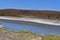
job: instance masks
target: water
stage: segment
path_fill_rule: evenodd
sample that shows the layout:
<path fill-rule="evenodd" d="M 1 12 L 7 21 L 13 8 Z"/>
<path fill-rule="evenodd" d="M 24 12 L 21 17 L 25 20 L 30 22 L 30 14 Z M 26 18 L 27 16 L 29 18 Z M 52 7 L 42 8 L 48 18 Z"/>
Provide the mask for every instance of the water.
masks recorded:
<path fill-rule="evenodd" d="M 41 24 L 28 22 L 16 21 L 12 21 L 4 20 L 0 20 L 0 24 L 5 26 L 7 30 L 14 30 L 18 31 L 27 30 L 34 33 L 39 34 L 60 34 L 60 27 L 58 26 L 52 26 Z"/>

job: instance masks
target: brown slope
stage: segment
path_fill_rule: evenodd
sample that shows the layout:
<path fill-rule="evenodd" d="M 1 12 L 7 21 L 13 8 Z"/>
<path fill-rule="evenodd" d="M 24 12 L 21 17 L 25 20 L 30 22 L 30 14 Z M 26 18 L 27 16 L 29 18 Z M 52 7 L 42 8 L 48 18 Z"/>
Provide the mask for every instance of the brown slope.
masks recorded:
<path fill-rule="evenodd" d="M 41 10 L 25 10 L 13 9 L 4 9 L 0 10 L 0 16 L 10 16 L 21 17 L 32 16 L 33 17 L 46 19 L 59 19 L 60 21 L 60 12 L 58 11 L 53 11 Z"/>

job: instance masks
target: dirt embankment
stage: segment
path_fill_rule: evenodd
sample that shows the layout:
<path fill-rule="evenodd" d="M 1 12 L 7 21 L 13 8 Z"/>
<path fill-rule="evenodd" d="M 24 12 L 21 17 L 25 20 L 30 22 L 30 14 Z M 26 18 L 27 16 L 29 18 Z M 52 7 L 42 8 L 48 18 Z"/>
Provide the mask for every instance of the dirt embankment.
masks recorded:
<path fill-rule="evenodd" d="M 60 20 L 60 12 L 58 11 L 53 11 L 41 10 L 24 10 L 12 9 L 3 9 L 5 10 L 0 10 L 0 16 L 8 16 L 21 17 L 33 17 L 45 19 L 56 19 Z"/>

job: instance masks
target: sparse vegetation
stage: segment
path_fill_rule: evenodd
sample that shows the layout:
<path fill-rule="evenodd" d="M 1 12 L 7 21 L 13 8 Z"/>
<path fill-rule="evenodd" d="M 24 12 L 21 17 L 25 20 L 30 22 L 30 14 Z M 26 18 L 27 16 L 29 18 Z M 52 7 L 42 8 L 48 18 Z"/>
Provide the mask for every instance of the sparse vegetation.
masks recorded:
<path fill-rule="evenodd" d="M 4 10 L 0 10 L 0 16 L 8 16 L 21 17 L 27 17 L 25 16 L 31 17 L 31 16 L 36 18 L 49 19 L 56 19 L 60 20 L 60 12 L 58 11 L 48 11 L 44 10 L 46 11 L 42 10 L 44 11 L 38 10 L 23 10 L 11 9 L 6 9 Z"/>
<path fill-rule="evenodd" d="M 33 33 L 28 31 L 19 31 L 7 30 L 0 30 L 0 40 L 60 40 L 60 36 L 56 35 L 48 35 L 36 34 Z"/>

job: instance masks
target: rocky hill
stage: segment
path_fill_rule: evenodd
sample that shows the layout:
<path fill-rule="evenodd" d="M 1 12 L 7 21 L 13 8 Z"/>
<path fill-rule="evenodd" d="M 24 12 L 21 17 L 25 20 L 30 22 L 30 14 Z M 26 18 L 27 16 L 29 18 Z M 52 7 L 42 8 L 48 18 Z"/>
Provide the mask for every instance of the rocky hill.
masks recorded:
<path fill-rule="evenodd" d="M 3 9 L 1 10 L 0 11 L 0 16 L 8 16 L 21 17 L 27 17 L 25 16 L 32 17 L 45 19 L 56 19 L 60 20 L 60 11 L 55 11 L 43 10 L 23 10 L 19 9 L 21 10 L 17 9 Z"/>

